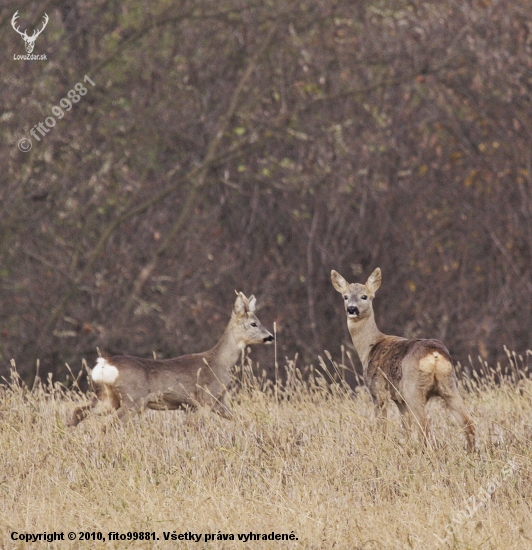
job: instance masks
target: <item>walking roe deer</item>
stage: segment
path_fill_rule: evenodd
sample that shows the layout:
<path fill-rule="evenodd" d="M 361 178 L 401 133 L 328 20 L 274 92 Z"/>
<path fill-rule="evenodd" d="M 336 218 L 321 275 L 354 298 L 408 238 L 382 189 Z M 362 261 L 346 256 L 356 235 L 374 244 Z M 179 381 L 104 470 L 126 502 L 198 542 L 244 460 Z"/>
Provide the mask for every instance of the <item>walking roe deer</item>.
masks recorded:
<path fill-rule="evenodd" d="M 440 341 L 433 339 L 410 339 L 382 334 L 376 325 L 372 303 L 375 294 L 381 284 L 382 277 L 380 268 L 376 268 L 365 284 L 355 283 L 350 284 L 335 270 L 330 271 L 333 287 L 343 295 L 348 327 L 352 340 L 363 366 L 364 381 L 369 390 L 374 402 L 385 417 L 387 403 L 390 398 L 395 402 L 404 419 L 408 410 L 413 414 L 426 441 L 429 442 L 429 430 L 425 408 L 427 401 L 434 396 L 441 396 L 466 435 L 469 451 L 475 451 L 475 428 L 471 417 L 458 391 L 457 380 L 448 350 Z"/>
<path fill-rule="evenodd" d="M 100 357 L 91 373 L 97 396 L 90 405 L 76 408 L 69 425 L 76 426 L 91 412 L 101 414 L 117 410 L 118 417 L 125 421 L 129 416 L 131 411 L 141 411 L 146 408 L 157 410 L 172 410 L 187 407 L 195 408 L 199 405 L 209 405 L 217 412 L 226 418 L 232 418 L 231 413 L 225 402 L 225 392 L 231 377 L 231 369 L 237 362 L 241 352 L 247 345 L 273 342 L 273 335 L 264 328 L 254 313 L 257 299 L 252 295 L 248 300 L 243 293 L 237 293 L 229 323 L 219 342 L 211 349 L 202 353 L 191 354 L 167 360 L 144 359 L 131 356 L 115 356 L 107 358 Z"/>

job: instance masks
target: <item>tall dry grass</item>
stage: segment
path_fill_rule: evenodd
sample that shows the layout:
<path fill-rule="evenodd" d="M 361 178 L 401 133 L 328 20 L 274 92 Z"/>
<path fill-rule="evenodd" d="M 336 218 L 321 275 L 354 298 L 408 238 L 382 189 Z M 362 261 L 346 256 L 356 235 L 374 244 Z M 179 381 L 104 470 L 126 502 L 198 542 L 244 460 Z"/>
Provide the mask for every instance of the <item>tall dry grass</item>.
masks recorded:
<path fill-rule="evenodd" d="M 27 389 L 15 375 L 0 391 L 0 534 L 4 548 L 229 548 L 382 549 L 479 548 L 532 549 L 531 507 L 532 503 L 532 383 L 515 368 L 506 374 L 482 364 L 482 372 L 465 380 L 462 391 L 477 423 L 478 455 L 465 453 L 465 439 L 439 401 L 429 406 L 437 449 L 424 451 L 416 435 L 404 432 L 396 412 L 390 414 L 386 435 L 378 428 L 369 396 L 362 387 L 352 394 L 341 382 L 330 385 L 326 375 L 312 374 L 306 384 L 293 364 L 288 364 L 288 378 L 282 389 L 251 375 L 248 362 L 241 373 L 242 389 L 232 397 L 233 421 L 227 421 L 202 409 L 196 412 L 148 412 L 123 427 L 108 417 L 91 417 L 74 430 L 65 426 L 73 408 L 87 397 L 49 381 Z M 147 542 L 65 542 L 25 544 L 10 539 L 12 533 L 65 532 L 100 532 L 107 538 L 109 532 L 155 532 L 160 540 Z M 262 533 L 295 533 L 296 541 L 204 541 L 164 541 L 163 532 L 214 534 Z M 501 484 L 481 508 L 469 500 L 470 512 L 462 514 L 470 497 L 490 493 L 489 483 L 499 478 Z M 324 363 L 334 377 L 343 370 L 327 359 Z M 501 477 L 510 460 L 517 466 Z"/>

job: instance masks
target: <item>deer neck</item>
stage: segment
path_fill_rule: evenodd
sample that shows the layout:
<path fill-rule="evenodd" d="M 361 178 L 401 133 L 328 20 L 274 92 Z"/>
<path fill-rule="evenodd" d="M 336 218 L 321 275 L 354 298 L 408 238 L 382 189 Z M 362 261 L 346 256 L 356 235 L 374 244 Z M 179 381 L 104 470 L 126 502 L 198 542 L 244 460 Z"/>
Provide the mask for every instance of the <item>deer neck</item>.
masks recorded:
<path fill-rule="evenodd" d="M 231 320 L 222 336 L 218 342 L 206 355 L 207 360 L 213 363 L 212 367 L 216 366 L 217 369 L 229 371 L 238 361 L 241 354 L 241 348 L 234 335 L 233 319 Z"/>
<path fill-rule="evenodd" d="M 384 335 L 378 328 L 376 324 L 373 310 L 368 317 L 363 319 L 348 319 L 348 326 L 352 339 L 355 348 L 363 365 L 364 373 L 365 373 L 368 365 L 370 352 L 372 348 Z"/>

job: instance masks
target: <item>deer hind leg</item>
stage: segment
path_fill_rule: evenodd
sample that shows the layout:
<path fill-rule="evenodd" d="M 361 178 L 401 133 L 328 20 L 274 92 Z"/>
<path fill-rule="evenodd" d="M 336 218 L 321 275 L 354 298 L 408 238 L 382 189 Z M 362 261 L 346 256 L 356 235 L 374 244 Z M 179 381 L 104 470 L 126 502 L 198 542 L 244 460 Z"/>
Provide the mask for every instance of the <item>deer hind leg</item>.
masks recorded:
<path fill-rule="evenodd" d="M 408 433 L 412 428 L 412 415 L 411 415 L 407 404 L 403 401 L 395 401 L 396 404 L 401 415 L 401 419 L 404 430 Z"/>
<path fill-rule="evenodd" d="M 115 391 L 109 386 L 105 385 L 97 388 L 97 395 L 89 405 L 82 406 L 75 409 L 72 417 L 67 426 L 73 427 L 77 426 L 82 421 L 90 414 L 102 415 L 120 407 L 120 401 Z"/>
<path fill-rule="evenodd" d="M 445 402 L 448 408 L 464 432 L 466 436 L 469 452 L 474 452 L 475 448 L 475 427 L 472 419 L 459 393 L 457 385 L 457 379 L 450 362 L 444 358 L 440 356 L 436 363 L 435 376 L 436 374 L 436 392 Z"/>
<path fill-rule="evenodd" d="M 67 425 L 70 427 L 75 427 L 88 416 L 91 411 L 98 403 L 98 399 L 94 398 L 91 404 L 83 406 L 77 407 L 74 411 L 72 417 Z"/>
<path fill-rule="evenodd" d="M 471 416 L 458 390 L 456 377 L 452 370 L 446 373 L 437 372 L 437 392 L 444 401 L 449 410 L 458 423 L 464 433 L 465 433 L 469 452 L 474 452 L 475 448 L 475 427 Z"/>
<path fill-rule="evenodd" d="M 417 407 L 415 404 L 412 406 L 403 401 L 401 402 L 396 402 L 400 412 L 403 426 L 407 434 L 407 438 L 410 439 L 410 434 L 412 434 L 414 426 L 420 435 L 424 451 L 427 448 L 433 443 L 432 436 L 425 408 L 425 406 L 421 400 Z"/>
<path fill-rule="evenodd" d="M 401 420 L 404 436 L 406 438 L 406 442 L 411 442 L 411 436 L 413 432 L 413 427 L 412 423 L 413 421 L 413 417 L 409 410 L 408 405 L 402 400 L 394 400 L 400 413 Z"/>
<path fill-rule="evenodd" d="M 468 451 L 473 453 L 475 450 L 475 426 L 462 398 L 459 394 L 457 390 L 451 393 L 440 394 L 444 400 L 451 413 L 454 417 L 465 434 L 467 439 Z"/>
<path fill-rule="evenodd" d="M 397 404 L 404 419 L 404 424 L 411 428 L 413 424 L 416 426 L 422 438 L 424 445 L 426 446 L 430 445 L 431 437 L 427 414 L 425 407 L 428 400 L 415 384 L 407 385 L 402 396 L 404 401 Z"/>
<path fill-rule="evenodd" d="M 429 447 L 433 442 L 431 435 L 426 408 L 429 392 L 433 387 L 435 383 L 435 377 L 432 370 L 432 366 L 425 363 L 423 370 L 419 365 L 411 364 L 402 381 L 401 394 L 400 394 L 404 401 L 403 409 L 410 425 L 414 424 L 421 436 L 425 447 Z M 406 415 L 408 409 L 409 415 Z"/>
<path fill-rule="evenodd" d="M 431 443 L 431 434 L 428 422 L 427 412 L 426 414 L 425 404 L 421 398 L 417 400 L 415 399 L 406 404 L 410 413 L 410 417 L 417 427 L 422 438 L 424 446 L 429 447 Z"/>

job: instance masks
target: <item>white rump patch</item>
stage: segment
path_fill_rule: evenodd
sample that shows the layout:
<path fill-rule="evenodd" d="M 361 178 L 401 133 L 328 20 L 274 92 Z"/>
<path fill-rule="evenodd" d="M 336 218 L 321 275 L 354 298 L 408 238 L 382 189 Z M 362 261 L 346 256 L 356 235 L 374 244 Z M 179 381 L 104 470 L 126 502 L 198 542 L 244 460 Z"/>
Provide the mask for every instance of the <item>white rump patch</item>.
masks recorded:
<path fill-rule="evenodd" d="M 91 378 L 95 383 L 106 384 L 113 384 L 116 380 L 119 373 L 117 368 L 109 363 L 106 359 L 101 357 L 97 360 L 96 364 L 91 373 Z"/>
<path fill-rule="evenodd" d="M 430 354 L 422 358 L 419 362 L 419 369 L 421 372 L 430 373 L 434 372 L 436 365 L 437 357 L 432 354 Z"/>
<path fill-rule="evenodd" d="M 450 362 L 443 356 L 439 352 L 435 351 L 430 354 L 422 358 L 419 362 L 419 371 L 427 373 L 449 374 L 452 370 L 452 366 Z"/>

